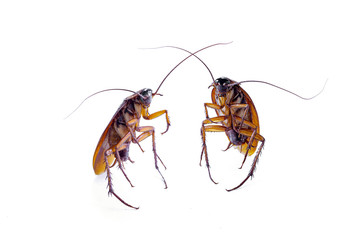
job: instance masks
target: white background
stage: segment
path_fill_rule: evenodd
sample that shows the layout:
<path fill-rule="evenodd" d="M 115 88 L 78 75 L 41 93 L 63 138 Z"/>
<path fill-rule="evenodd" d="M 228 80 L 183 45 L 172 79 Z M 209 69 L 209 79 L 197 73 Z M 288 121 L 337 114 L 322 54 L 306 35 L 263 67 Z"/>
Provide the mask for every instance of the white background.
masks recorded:
<path fill-rule="evenodd" d="M 2 1 L 0 5 L 0 44 L 1 116 L 0 239 L 40 238 L 61 239 L 154 239 L 326 239 L 359 239 L 359 191 L 358 122 L 359 69 L 360 63 L 359 8 L 354 1 L 136 1 Z M 154 168 L 151 140 L 142 141 L 143 154 L 136 145 L 131 146 L 130 154 L 135 164 L 126 163 L 126 170 L 135 187 L 131 188 L 118 169 L 112 168 L 115 191 L 128 202 L 141 208 L 137 210 L 129 209 L 113 197 L 107 197 L 105 175 L 95 176 L 92 169 L 92 156 L 99 137 L 123 99 L 130 94 L 123 92 L 104 93 L 89 100 L 70 118 L 63 120 L 87 95 L 103 89 L 118 87 L 137 91 L 147 86 L 155 90 L 165 75 L 187 54 L 175 49 L 143 50 L 138 48 L 174 45 L 194 51 L 213 43 L 233 41 L 230 45 L 213 47 L 198 54 L 217 77 L 226 76 L 238 81 L 254 79 L 272 82 L 307 97 L 316 94 L 328 78 L 327 86 L 321 95 L 308 102 L 265 85 L 249 83 L 242 85 L 252 97 L 260 117 L 261 133 L 267 140 L 254 178 L 237 191 L 229 193 L 223 190 L 237 185 L 247 175 L 252 157 L 242 171 L 238 169 L 243 157 L 234 149 L 224 152 L 228 142 L 223 132 L 208 134 L 208 144 L 213 176 L 220 183 L 216 186 L 209 180 L 205 166 L 199 167 L 201 147 L 200 126 L 204 116 L 203 102 L 210 102 L 210 75 L 199 61 L 191 58 L 172 73 L 159 92 L 165 95 L 154 99 L 149 111 L 168 110 L 172 124 L 167 134 L 161 135 L 166 125 L 163 117 L 150 121 L 143 120 L 140 124 L 155 126 L 158 153 L 167 166 L 168 170 L 161 169 L 170 187 L 165 191 L 160 177 Z"/>

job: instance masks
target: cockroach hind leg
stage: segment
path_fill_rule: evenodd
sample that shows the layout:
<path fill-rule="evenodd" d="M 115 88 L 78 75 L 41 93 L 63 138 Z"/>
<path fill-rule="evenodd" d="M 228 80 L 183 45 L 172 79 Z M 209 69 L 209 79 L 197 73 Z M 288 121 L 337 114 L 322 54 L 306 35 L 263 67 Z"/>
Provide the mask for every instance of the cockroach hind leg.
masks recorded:
<path fill-rule="evenodd" d="M 225 190 L 229 192 L 235 190 L 241 187 L 249 178 L 253 178 L 255 170 L 256 170 L 256 166 L 259 160 L 259 157 L 261 153 L 264 146 L 265 140 L 266 139 L 263 139 L 261 144 L 257 152 L 255 157 L 254 158 L 250 171 L 245 179 L 237 186 L 231 189 L 227 189 Z"/>
<path fill-rule="evenodd" d="M 225 190 L 229 192 L 235 190 L 239 188 L 251 177 L 253 176 L 248 175 L 239 185 L 235 187 L 230 189 L 227 189 Z"/>
<path fill-rule="evenodd" d="M 109 195 L 114 195 L 117 199 L 125 205 L 129 207 L 137 210 L 138 208 L 139 210 L 139 207 L 135 207 L 129 204 L 122 199 L 111 189 L 110 191 L 109 189 L 108 195 L 111 196 Z"/>
<path fill-rule="evenodd" d="M 105 156 L 104 163 L 105 161 L 106 169 L 106 174 L 107 172 L 106 178 L 108 181 L 107 187 L 108 189 L 108 195 L 113 195 L 121 202 L 125 205 L 131 208 L 135 209 L 139 209 L 139 207 L 135 207 L 127 203 L 116 194 L 113 189 L 111 174 L 108 161 L 107 158 L 107 156 Z"/>

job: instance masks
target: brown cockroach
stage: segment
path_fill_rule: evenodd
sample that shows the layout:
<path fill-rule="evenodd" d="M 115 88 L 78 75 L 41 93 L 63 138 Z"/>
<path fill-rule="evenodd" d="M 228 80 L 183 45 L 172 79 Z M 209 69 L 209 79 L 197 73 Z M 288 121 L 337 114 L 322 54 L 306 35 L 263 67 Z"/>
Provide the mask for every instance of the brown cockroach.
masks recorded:
<path fill-rule="evenodd" d="M 260 133 L 259 117 L 254 104 L 249 95 L 240 85 L 248 82 L 266 84 L 277 88 L 287 92 L 305 100 L 309 100 L 317 96 L 323 91 L 324 87 L 319 93 L 312 97 L 308 98 L 302 97 L 286 89 L 267 82 L 255 80 L 249 80 L 237 82 L 225 77 L 218 78 L 215 80 L 212 73 L 208 67 L 199 57 L 187 50 L 182 48 L 171 46 L 166 46 L 169 47 L 179 49 L 194 55 L 200 61 L 201 61 L 208 70 L 212 78 L 213 83 L 209 87 L 213 87 L 211 94 L 212 103 L 204 103 L 205 113 L 206 119 L 202 121 L 201 131 L 202 143 L 203 145 L 200 160 L 200 167 L 203 156 L 205 156 L 205 160 L 210 180 L 216 184 L 211 175 L 206 140 L 206 132 L 224 132 L 229 140 L 229 143 L 225 151 L 232 147 L 237 148 L 244 156 L 240 169 L 242 168 L 248 156 L 251 156 L 258 149 L 253 160 L 249 173 L 241 183 L 235 187 L 230 189 L 225 190 L 232 191 L 241 187 L 248 179 L 253 177 L 260 155 L 265 143 L 265 139 Z M 213 117 L 209 117 L 208 108 L 215 110 L 217 116 Z M 260 146 L 258 147 L 259 142 Z"/>
<path fill-rule="evenodd" d="M 109 195 L 113 195 L 125 205 L 132 208 L 137 209 L 139 208 L 131 205 L 126 202 L 114 192 L 110 170 L 117 162 L 120 169 L 131 186 L 134 187 L 126 174 L 123 167 L 124 162 L 128 160 L 132 162 L 129 156 L 129 149 L 130 143 L 136 143 L 140 148 L 143 151 L 139 143 L 151 135 L 155 162 L 155 167 L 161 176 L 166 190 L 167 186 L 165 179 L 158 167 L 158 159 L 166 170 L 166 168 L 157 153 L 155 145 L 155 129 L 151 126 L 139 126 L 141 117 L 147 120 L 153 119 L 165 114 L 165 117 L 167 125 L 166 129 L 162 134 L 166 133 L 170 127 L 170 122 L 167 110 L 163 110 L 150 114 L 149 109 L 151 103 L 154 96 L 157 95 L 160 88 L 169 75 L 182 63 L 192 55 L 192 53 L 176 65 L 165 77 L 160 84 L 154 94 L 151 89 L 145 88 L 137 92 L 126 89 L 114 88 L 116 89 L 107 89 L 94 93 L 83 100 L 80 104 L 69 116 L 78 109 L 83 102 L 89 98 L 101 92 L 117 90 L 132 92 L 133 94 L 125 99 L 117 110 L 102 134 L 95 150 L 93 161 L 93 167 L 95 174 L 99 175 L 106 171 L 106 176 Z M 203 48 L 194 53 L 197 53 L 210 47 L 228 43 L 216 43 Z M 140 133 L 140 135 L 136 137 L 136 132 Z"/>

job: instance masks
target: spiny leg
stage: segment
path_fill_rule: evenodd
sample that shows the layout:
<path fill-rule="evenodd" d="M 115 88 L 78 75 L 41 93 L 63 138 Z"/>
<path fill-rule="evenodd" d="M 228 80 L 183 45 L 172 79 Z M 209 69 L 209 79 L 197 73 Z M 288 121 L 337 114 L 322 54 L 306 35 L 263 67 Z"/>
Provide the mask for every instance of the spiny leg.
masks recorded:
<path fill-rule="evenodd" d="M 254 172 L 256 169 L 256 164 L 258 163 L 259 157 L 263 148 L 265 141 L 265 140 L 261 135 L 257 134 L 255 138 L 257 140 L 261 142 L 262 142 L 257 152 L 255 157 L 254 158 L 251 168 L 246 178 L 237 186 L 231 189 L 226 189 L 228 192 L 231 191 L 235 190 L 241 187 L 248 179 L 253 177 L 254 173 Z"/>
<path fill-rule="evenodd" d="M 234 115 L 233 120 L 241 121 L 241 124 L 246 126 L 250 128 L 252 132 L 247 149 L 242 164 L 240 168 L 241 169 L 246 160 L 248 153 L 251 148 L 255 135 L 257 132 L 257 126 L 241 117 Z M 219 123 L 225 123 L 223 122 L 229 119 L 229 115 L 224 115 L 226 116 L 220 116 L 207 119 L 203 121 L 203 126 L 204 124 Z M 245 108 L 245 112 L 249 105 L 245 104 L 235 104 L 230 106 L 233 108 Z M 240 131 L 244 131 L 249 132 L 250 130 L 238 128 L 240 129 L 236 131 L 240 137 L 241 134 Z M 233 145 L 231 141 L 230 141 L 227 147 L 224 151 L 228 150 L 232 145 Z M 204 152 L 204 147 L 201 154 L 201 159 Z M 200 160 L 200 164 L 201 166 L 201 162 Z"/>
<path fill-rule="evenodd" d="M 248 153 L 252 146 L 255 136 L 257 132 L 257 128 L 256 127 L 253 131 L 253 132 L 248 143 L 247 149 L 242 163 L 239 169 L 243 169 L 242 168 L 245 162 L 248 155 Z"/>
<path fill-rule="evenodd" d="M 225 116 L 220 116 L 209 118 L 207 118 L 207 119 L 203 121 L 203 125 L 208 124 L 214 124 L 219 123 L 223 124 L 224 122 L 224 121 L 228 120 L 229 116 L 227 115 L 223 115 Z M 224 151 L 228 150 L 233 144 L 230 141 L 227 147 Z M 202 159 L 203 154 L 204 150 L 204 147 L 201 154 L 201 159 Z M 207 105 L 210 105 L 205 103 L 206 104 L 205 106 L 205 110 Z M 200 161 L 200 167 L 201 165 L 201 160 Z"/>
<path fill-rule="evenodd" d="M 121 140 L 119 143 L 110 149 L 108 150 L 113 152 L 111 153 L 115 155 L 115 157 L 116 161 L 114 161 L 114 164 L 110 167 L 114 166 L 115 162 L 117 162 L 118 162 L 119 166 L 119 167 L 127 180 L 131 186 L 132 187 L 134 187 L 129 179 L 126 174 L 123 167 L 123 163 L 121 158 L 119 152 L 124 150 L 128 151 L 129 143 L 131 140 L 131 134 L 129 131 Z M 117 196 L 113 191 L 112 193 L 116 196 Z M 106 157 L 105 158 L 106 160 Z"/>
<path fill-rule="evenodd" d="M 206 119 L 203 121 L 201 129 L 201 133 L 203 144 L 202 150 L 200 158 L 200 162 L 199 165 L 202 166 L 201 164 L 203 155 L 205 154 L 205 158 L 206 160 L 210 178 L 215 184 L 217 184 L 212 178 L 210 173 L 208 160 L 207 153 L 207 148 L 205 138 L 206 138 L 205 133 L 205 129 L 204 125 L 207 124 L 221 123 L 221 122 L 225 121 L 228 116 L 221 116 L 210 118 L 209 117 L 208 108 L 211 108 L 215 110 L 221 110 L 222 107 L 217 104 L 211 103 L 204 103 L 204 107 L 205 111 Z"/>
<path fill-rule="evenodd" d="M 120 157 L 119 151 L 116 151 L 115 153 L 116 159 L 118 162 L 119 167 L 125 177 L 131 186 L 132 187 L 134 187 L 127 175 L 124 170 L 122 165 L 122 161 Z"/>
<path fill-rule="evenodd" d="M 125 205 L 132 208 L 137 209 L 139 209 L 139 207 L 135 207 L 127 203 L 116 194 L 113 189 L 112 180 L 111 176 L 110 167 L 107 159 L 108 155 L 105 154 L 104 161 L 105 161 L 107 177 L 106 178 L 108 181 L 108 193 L 109 195 L 113 195 L 121 202 Z"/>
<path fill-rule="evenodd" d="M 147 132 L 144 132 L 137 138 L 139 142 L 143 140 L 152 135 L 151 131 Z M 167 169 L 165 165 L 159 156 L 156 152 L 156 150 L 154 153 L 156 156 L 158 158 L 165 169 L 165 170 Z M 144 127 L 140 127 L 138 128 L 142 128 Z"/>
<path fill-rule="evenodd" d="M 241 167 L 239 168 L 240 170 L 243 166 L 245 162 L 248 155 L 249 150 L 253 147 L 252 144 L 257 133 L 257 130 L 258 126 L 240 117 L 236 116 L 233 117 L 238 121 L 241 121 L 241 123 L 251 129 L 242 128 L 238 128 L 238 130 L 233 129 L 238 133 L 239 138 L 242 134 L 250 137 L 249 143 L 247 147 L 247 151 L 246 151 Z M 249 134 L 250 132 L 250 136 Z M 246 134 L 243 134 L 244 133 Z"/>
<path fill-rule="evenodd" d="M 206 166 L 207 166 L 209 176 L 211 181 L 215 184 L 217 184 L 218 183 L 214 181 L 211 175 L 210 168 L 209 160 L 208 157 L 206 141 L 206 132 L 225 132 L 226 128 L 226 127 L 219 125 L 211 125 L 205 126 L 204 123 L 206 121 L 210 121 L 208 120 L 204 120 L 201 130 L 201 134 L 203 143 L 203 147 L 201 155 L 200 164 L 201 166 L 201 162 L 203 154 L 205 155 Z"/>
<path fill-rule="evenodd" d="M 155 163 L 155 167 L 156 169 L 159 173 L 162 178 L 165 185 L 165 189 L 167 189 L 167 185 L 166 181 L 161 172 L 159 169 L 157 160 L 158 158 L 166 170 L 166 167 L 156 152 L 155 137 L 155 131 L 153 127 L 149 126 L 145 126 L 143 127 L 139 127 L 135 130 L 143 133 L 139 135 L 137 139 L 140 142 L 147 138 L 147 137 L 152 136 L 152 142 L 154 155 Z"/>

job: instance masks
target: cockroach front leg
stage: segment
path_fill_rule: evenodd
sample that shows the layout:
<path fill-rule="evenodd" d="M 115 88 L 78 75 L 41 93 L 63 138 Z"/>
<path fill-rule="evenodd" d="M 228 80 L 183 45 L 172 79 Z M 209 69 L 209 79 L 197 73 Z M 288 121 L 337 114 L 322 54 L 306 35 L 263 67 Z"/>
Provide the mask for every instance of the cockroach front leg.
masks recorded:
<path fill-rule="evenodd" d="M 217 110 L 221 110 L 221 106 L 218 105 L 213 103 L 204 103 L 205 112 L 206 118 L 207 121 L 208 119 L 211 123 L 215 123 L 216 122 L 212 121 L 212 118 L 209 118 L 209 116 L 208 109 L 206 108 L 211 108 Z"/>
<path fill-rule="evenodd" d="M 147 137 L 152 136 L 152 142 L 154 155 L 155 163 L 155 167 L 161 176 L 165 185 L 165 189 L 167 188 L 167 184 L 166 181 L 158 167 L 158 160 L 157 162 L 158 158 L 166 170 L 166 167 L 158 155 L 156 151 L 155 138 L 155 132 L 154 127 L 150 126 L 144 126 L 142 127 L 138 127 L 137 126 L 136 131 L 141 132 L 143 132 L 138 136 L 137 141 L 141 142 L 142 141 L 147 138 Z"/>
<path fill-rule="evenodd" d="M 202 138 L 203 146 L 201 154 L 200 165 L 201 165 L 202 156 L 205 155 L 206 167 L 207 165 L 208 172 L 210 179 L 213 183 L 217 184 L 218 183 L 214 181 L 211 175 L 207 149 L 206 142 L 206 132 L 225 132 L 226 128 L 226 127 L 219 125 L 209 125 L 205 126 L 205 125 L 209 120 L 204 120 L 202 126 L 201 130 L 201 134 Z"/>
<path fill-rule="evenodd" d="M 170 124 L 170 122 L 167 110 L 163 110 L 150 114 L 149 113 L 147 108 L 145 109 L 143 109 L 142 115 L 144 119 L 149 120 L 156 118 L 164 114 L 165 114 L 165 115 L 167 126 L 166 130 L 160 134 L 164 134 L 168 131 Z"/>
<path fill-rule="evenodd" d="M 202 157 L 205 152 L 206 157 L 207 155 L 207 148 L 205 138 L 206 138 L 205 133 L 205 124 L 220 123 L 226 120 L 227 117 L 225 116 L 221 116 L 210 118 L 206 117 L 208 118 L 204 120 L 202 124 L 201 133 L 201 134 L 203 141 L 203 146 L 201 154 L 200 163 L 200 167 L 201 165 Z M 205 102 L 205 107 L 206 115 L 207 115 L 206 104 Z"/>
<path fill-rule="evenodd" d="M 212 124 L 212 123 L 214 124 L 219 123 L 224 124 L 225 121 L 229 119 L 229 116 L 227 115 L 223 116 L 219 116 L 211 118 L 209 118 L 203 121 L 203 125 L 208 124 Z M 230 141 L 229 143 L 225 150 L 222 151 L 225 151 L 227 150 L 233 145 Z M 200 164 L 201 166 L 201 161 Z"/>

